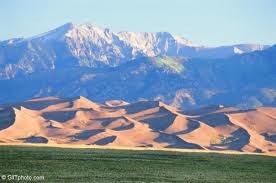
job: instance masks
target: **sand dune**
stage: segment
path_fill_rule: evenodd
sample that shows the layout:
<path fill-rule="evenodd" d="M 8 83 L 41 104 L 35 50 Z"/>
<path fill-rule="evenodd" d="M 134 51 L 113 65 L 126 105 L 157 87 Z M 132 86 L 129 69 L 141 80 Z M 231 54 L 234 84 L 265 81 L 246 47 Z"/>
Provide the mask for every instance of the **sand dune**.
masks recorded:
<path fill-rule="evenodd" d="M 20 141 L 20 138 L 26 138 L 40 133 L 40 129 L 42 128 L 43 118 L 39 116 L 31 115 L 31 111 L 22 107 L 18 109 L 14 107 L 12 107 L 9 112 L 11 113 L 10 123 L 6 118 L 3 122 L 1 117 L 1 123 L 5 122 L 10 124 L 10 125 L 0 131 L 0 140 L 4 142 L 13 142 Z"/>
<path fill-rule="evenodd" d="M 236 108 L 228 108 L 221 106 L 213 106 L 191 111 L 182 111 L 157 101 L 140 101 L 136 103 L 130 104 L 124 101 L 116 100 L 108 101 L 103 104 L 93 102 L 83 97 L 78 97 L 70 99 L 66 99 L 57 97 L 48 97 L 44 98 L 38 98 L 15 104 L 0 106 L 0 142 L 8 144 L 28 143 L 39 144 L 45 144 L 56 146 L 63 144 L 72 145 L 96 145 L 110 147 L 135 148 L 133 147 L 158 148 L 199 149 L 219 151 L 229 151 L 252 152 L 276 154 L 276 108 L 267 108 L 263 107 L 252 110 L 248 110 L 244 111 Z"/>

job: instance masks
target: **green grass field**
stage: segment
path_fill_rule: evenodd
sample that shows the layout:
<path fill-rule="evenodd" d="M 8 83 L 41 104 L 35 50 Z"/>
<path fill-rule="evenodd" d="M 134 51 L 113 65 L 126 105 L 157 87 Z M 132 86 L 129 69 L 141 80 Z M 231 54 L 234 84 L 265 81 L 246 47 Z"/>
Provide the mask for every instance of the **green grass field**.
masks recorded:
<path fill-rule="evenodd" d="M 151 151 L 104 150 L 98 149 L 69 149 L 38 147 L 20 147 L 0 146 L 0 175 L 44 176 L 44 181 L 39 182 L 182 182 L 242 182 L 276 182 L 276 157 L 261 156 L 253 155 L 231 155 L 212 153 L 187 153 L 173 152 Z M 0 176 L 0 181 L 9 182 L 7 179 L 3 181 Z"/>

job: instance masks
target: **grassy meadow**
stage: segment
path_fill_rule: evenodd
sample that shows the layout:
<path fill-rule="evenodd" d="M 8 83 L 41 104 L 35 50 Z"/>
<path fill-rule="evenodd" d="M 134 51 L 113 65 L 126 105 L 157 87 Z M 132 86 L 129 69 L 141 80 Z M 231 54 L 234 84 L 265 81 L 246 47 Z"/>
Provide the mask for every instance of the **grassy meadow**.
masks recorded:
<path fill-rule="evenodd" d="M 111 150 L 97 149 L 69 149 L 42 147 L 0 146 L 0 176 L 17 175 L 30 176 L 44 176 L 44 180 L 36 182 L 182 182 L 224 182 L 228 183 L 235 182 L 246 182 L 250 183 L 255 182 L 276 182 L 276 157 L 252 155 L 236 155 L 212 153 L 193 153 L 154 151 Z M 0 182 L 9 182 L 6 176 L 6 181 L 0 178 Z"/>

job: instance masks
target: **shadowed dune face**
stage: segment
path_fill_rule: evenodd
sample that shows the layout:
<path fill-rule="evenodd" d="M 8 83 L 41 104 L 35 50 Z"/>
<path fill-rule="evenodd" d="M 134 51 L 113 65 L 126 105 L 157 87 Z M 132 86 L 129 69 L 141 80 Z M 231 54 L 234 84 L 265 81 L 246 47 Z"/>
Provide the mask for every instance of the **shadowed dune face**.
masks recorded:
<path fill-rule="evenodd" d="M 234 150 L 241 150 L 244 146 L 248 144 L 250 139 L 250 135 L 245 129 L 241 128 L 239 128 L 239 129 L 232 133 L 231 135 L 231 139 L 227 140 L 230 141 L 225 143 L 229 143 L 229 149 Z"/>
<path fill-rule="evenodd" d="M 139 102 L 125 106 L 125 108 L 128 114 L 132 114 L 145 110 L 150 108 L 159 107 L 159 102 L 157 101 L 139 101 Z"/>
<path fill-rule="evenodd" d="M 202 115 L 218 111 L 220 109 L 224 107 L 219 105 L 213 105 L 215 106 L 202 107 L 204 108 L 190 110 L 186 111 L 179 111 L 180 113 L 191 116 L 202 116 Z"/>
<path fill-rule="evenodd" d="M 213 106 L 191 111 L 182 111 L 157 101 L 141 101 L 136 103 L 130 104 L 126 102 L 117 100 L 108 101 L 104 104 L 99 104 L 91 101 L 83 97 L 79 97 L 71 99 L 63 99 L 56 97 L 48 97 L 46 98 L 38 98 L 8 106 L 2 106 L 0 109 L 0 142 L 5 143 L 37 143 L 60 144 L 81 144 L 111 146 L 138 147 L 155 147 L 195 149 L 226 150 L 231 150 L 253 152 L 265 152 L 276 153 L 276 108 L 259 108 L 255 110 L 249 110 L 245 111 L 233 108 L 227 108 L 220 106 Z"/>
<path fill-rule="evenodd" d="M 106 130 L 102 129 L 93 129 L 91 130 L 85 130 L 79 133 L 72 136 L 69 137 L 72 137 L 75 141 L 80 140 L 86 140 L 93 136 L 103 132 Z"/>
<path fill-rule="evenodd" d="M 185 141 L 177 136 L 172 134 L 160 133 L 160 135 L 154 140 L 157 142 L 166 143 L 170 144 L 169 145 L 165 147 L 172 148 L 176 148 L 193 149 L 203 149 L 202 147 L 196 144 L 189 143 Z"/>
<path fill-rule="evenodd" d="M 250 143 L 250 136 L 247 131 L 242 128 L 240 128 L 228 135 L 219 134 L 218 139 L 217 141 L 212 143 L 211 149 L 217 149 L 215 150 L 223 149 L 236 150 L 241 151 L 243 147 Z"/>
<path fill-rule="evenodd" d="M 59 122 L 66 122 L 74 118 L 77 111 L 52 111 L 50 112 L 46 112 L 42 114 L 42 117 L 46 118 L 44 119 L 53 120 Z"/>
<path fill-rule="evenodd" d="M 6 129 L 7 128 L 13 124 L 15 120 L 15 114 L 14 110 L 10 107 L 6 108 L 4 108 L 0 109 L 0 130 Z"/>
<path fill-rule="evenodd" d="M 170 126 L 176 118 L 176 115 L 171 114 L 167 114 L 165 113 L 164 115 L 155 117 L 152 116 L 148 118 L 146 118 L 140 121 L 149 125 L 151 129 L 158 131 L 163 131 L 169 127 L 167 126 Z"/>
<path fill-rule="evenodd" d="M 70 101 L 56 97 L 47 97 L 45 98 L 38 98 L 34 99 L 24 102 L 17 104 L 19 105 L 32 110 L 41 110 L 53 105 L 62 104 L 63 104 L 68 107 L 71 105 Z"/>
<path fill-rule="evenodd" d="M 177 126 L 175 126 L 174 131 L 178 131 L 174 134 L 180 135 L 183 134 L 187 134 L 195 130 L 200 127 L 200 123 L 197 121 L 189 119 L 188 121 L 187 121 L 183 119 L 178 119 L 180 121 L 177 123 L 181 123 L 185 126 L 184 128 L 180 128 Z M 169 129 L 174 125 L 171 125 L 167 130 L 166 128 L 166 133 L 168 130 Z M 177 120 L 177 118 L 175 119 Z"/>
<path fill-rule="evenodd" d="M 265 139 L 274 143 L 276 143 L 276 135 L 271 135 L 267 133 L 265 133 L 261 134 L 265 137 Z"/>
<path fill-rule="evenodd" d="M 100 139 L 93 143 L 93 144 L 98 145 L 106 145 L 112 143 L 117 137 L 113 135 L 114 136 L 111 136 Z"/>
<path fill-rule="evenodd" d="M 222 113 L 214 113 L 210 114 L 204 115 L 198 118 L 198 120 L 202 121 L 206 124 L 212 127 L 225 126 L 230 125 L 228 126 L 233 125 L 229 120 L 227 116 Z"/>
<path fill-rule="evenodd" d="M 22 140 L 26 143 L 48 143 L 48 139 L 44 137 L 38 136 L 31 136 L 31 137 L 19 139 L 17 140 Z"/>

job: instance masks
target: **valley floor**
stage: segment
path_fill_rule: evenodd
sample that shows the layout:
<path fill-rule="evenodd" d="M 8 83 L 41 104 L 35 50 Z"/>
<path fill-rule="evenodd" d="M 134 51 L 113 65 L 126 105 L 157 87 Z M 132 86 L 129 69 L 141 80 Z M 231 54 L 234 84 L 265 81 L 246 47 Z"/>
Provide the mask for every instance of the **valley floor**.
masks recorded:
<path fill-rule="evenodd" d="M 36 182 L 251 182 L 276 182 L 276 157 L 271 156 L 236 154 L 204 153 L 198 152 L 182 152 L 142 150 L 138 151 L 130 150 L 118 150 L 94 148 L 66 148 L 30 146 L 0 146 L 0 179 L 5 178 L 4 182 L 11 182 L 6 179 L 10 175 L 43 177 L 45 179 Z"/>

